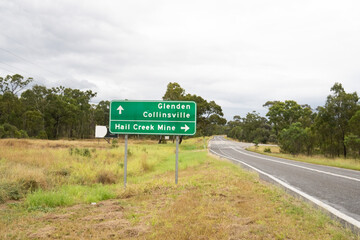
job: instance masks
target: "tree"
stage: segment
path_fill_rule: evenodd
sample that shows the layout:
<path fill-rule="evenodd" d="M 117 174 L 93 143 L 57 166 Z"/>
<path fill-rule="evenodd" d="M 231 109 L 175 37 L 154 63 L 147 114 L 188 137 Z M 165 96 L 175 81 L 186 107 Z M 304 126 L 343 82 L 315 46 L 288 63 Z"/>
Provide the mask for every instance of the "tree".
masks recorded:
<path fill-rule="evenodd" d="M 285 129 L 282 130 L 279 137 L 279 144 L 282 150 L 286 152 L 288 152 L 294 155 L 296 155 L 300 153 L 305 151 L 306 147 L 306 141 L 308 137 L 307 134 L 306 130 L 302 127 L 300 122 L 296 122 L 296 123 L 291 124 L 289 128 Z"/>
<path fill-rule="evenodd" d="M 44 119 L 42 114 L 38 111 L 34 110 L 35 111 L 30 110 L 28 111 L 26 111 L 23 116 L 24 122 L 24 128 L 28 135 L 33 136 L 38 136 L 41 131 L 44 130 Z"/>
<path fill-rule="evenodd" d="M 347 148 L 351 150 L 354 154 L 356 157 L 356 155 L 360 156 L 360 110 L 358 110 L 352 117 L 349 121 L 349 128 L 351 132 L 345 137 L 345 144 Z"/>
<path fill-rule="evenodd" d="M 176 82 L 172 83 L 171 82 L 167 85 L 167 89 L 163 97 L 163 100 L 193 101 L 197 103 L 197 135 L 204 136 L 208 136 L 214 134 L 218 134 L 224 130 L 220 128 L 226 124 L 226 120 L 223 116 L 222 108 L 217 104 L 213 101 L 208 102 L 200 96 L 189 94 L 185 94 L 185 90 Z"/>
<path fill-rule="evenodd" d="M 323 152 L 328 153 L 332 155 L 338 155 L 342 154 L 345 158 L 347 155 L 347 147 L 345 142 L 345 138 L 351 131 L 349 124 L 350 119 L 353 117 L 359 108 L 358 103 L 359 99 L 356 92 L 352 93 L 346 93 L 344 89 L 340 83 L 335 83 L 331 90 L 334 93 L 327 97 L 327 100 L 324 107 L 318 107 L 318 114 L 316 120 L 316 126 L 317 132 L 319 136 L 323 142 L 320 146 Z"/>
<path fill-rule="evenodd" d="M 175 82 L 174 83 L 170 82 L 167 86 L 167 89 L 163 97 L 163 100 L 181 100 L 184 98 L 185 94 L 185 90 L 182 88 L 181 88 L 179 84 Z"/>
<path fill-rule="evenodd" d="M 266 118 L 260 116 L 257 112 L 253 111 L 253 112 L 247 114 L 245 118 L 241 118 L 241 117 L 237 115 L 233 117 L 233 121 L 228 122 L 228 127 L 227 136 L 243 141 L 249 142 L 266 143 L 269 141 L 271 133 L 271 127 Z"/>
<path fill-rule="evenodd" d="M 4 94 L 5 92 L 9 92 L 15 95 L 20 91 L 25 88 L 28 84 L 32 82 L 34 80 L 31 78 L 27 78 L 29 79 L 24 80 L 23 76 L 19 75 L 20 74 L 16 74 L 14 75 L 8 75 L 4 78 L 0 77 L 0 93 Z"/>
<path fill-rule="evenodd" d="M 265 143 L 268 141 L 270 134 L 271 127 L 270 126 L 267 122 L 266 118 L 260 116 L 257 112 L 253 111 L 252 113 L 248 113 L 244 119 L 243 118 L 242 131 L 242 140 L 249 142 L 258 142 Z"/>
<path fill-rule="evenodd" d="M 48 95 L 52 93 L 51 89 L 48 89 L 44 86 L 38 85 L 34 85 L 32 88 L 25 91 L 21 94 L 21 100 L 24 107 L 28 110 L 35 110 L 39 112 L 44 115 L 45 111 L 49 104 L 49 100 L 48 102 L 47 99 Z"/>
<path fill-rule="evenodd" d="M 22 126 L 22 119 L 21 117 L 23 113 L 23 108 L 21 102 L 16 95 L 10 92 L 6 92 L 2 95 L 0 95 L 0 124 L 8 123 L 17 127 L 17 128 L 21 128 Z"/>
<path fill-rule="evenodd" d="M 17 127 L 12 125 L 8 123 L 4 123 L 6 124 L 0 125 L 0 138 L 27 138 L 28 136 L 26 132 L 27 131 L 22 130 L 18 130 L 18 128 Z"/>
<path fill-rule="evenodd" d="M 266 102 L 263 106 L 265 107 L 269 107 L 268 113 L 266 115 L 269 119 L 269 121 L 272 125 L 276 136 L 278 136 L 282 129 L 289 128 L 290 125 L 297 122 L 300 122 L 304 128 L 312 125 L 314 119 L 314 115 L 309 105 L 299 105 L 296 101 L 290 100 L 286 100 L 285 102 L 277 101 L 270 101 Z"/>
<path fill-rule="evenodd" d="M 204 136 L 210 136 L 214 134 L 220 134 L 221 130 L 220 130 L 219 126 L 225 126 L 226 122 L 227 122 L 225 118 L 223 118 L 223 114 L 221 106 L 220 106 L 213 101 L 208 102 L 200 96 L 188 94 L 183 98 L 183 100 L 196 102 L 197 106 L 197 135 Z"/>
<path fill-rule="evenodd" d="M 108 101 L 100 101 L 96 107 L 95 108 L 95 121 L 97 125 L 103 125 L 107 126 L 109 123 L 109 112 L 110 102 Z"/>
<path fill-rule="evenodd" d="M 20 98 L 16 95 L 32 81 L 32 78 L 24 79 L 20 74 L 14 74 L 16 75 L 0 78 L 0 114 L 1 136 L 26 136 L 26 130 L 31 137 L 56 139 L 65 137 L 70 138 L 86 138 L 93 137 L 96 121 L 103 123 L 107 123 L 109 118 L 108 101 L 101 101 L 98 106 L 90 103 L 91 99 L 97 94 L 89 90 L 83 91 L 76 89 L 66 88 L 61 86 L 47 89 L 45 86 L 34 85 L 32 88 L 22 92 Z"/>

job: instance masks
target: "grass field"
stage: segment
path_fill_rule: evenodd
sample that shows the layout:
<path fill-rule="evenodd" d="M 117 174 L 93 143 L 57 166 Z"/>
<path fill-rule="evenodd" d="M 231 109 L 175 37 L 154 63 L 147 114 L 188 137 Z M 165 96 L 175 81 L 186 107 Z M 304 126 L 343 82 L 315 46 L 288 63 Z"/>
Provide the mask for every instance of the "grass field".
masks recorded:
<path fill-rule="evenodd" d="M 128 152 L 128 188 L 123 189 L 123 165 L 124 147 L 123 140 L 113 144 L 95 140 L 83 141 L 66 141 L 18 140 L 12 139 L 0 140 L 0 239 L 360 239 L 350 231 L 309 205 L 284 193 L 284 191 L 274 186 L 261 182 L 256 174 L 245 171 L 231 163 L 213 158 L 203 148 L 203 138 L 184 140 L 180 147 L 179 166 L 179 185 L 174 185 L 175 153 L 175 145 L 171 143 L 159 145 L 154 141 L 144 140 L 130 140 Z"/>
<path fill-rule="evenodd" d="M 289 159 L 304 162 L 316 164 L 336 167 L 355 170 L 360 170 L 360 159 L 348 158 L 343 158 L 339 157 L 337 158 L 333 158 L 325 157 L 321 155 L 316 155 L 310 156 L 299 154 L 301 155 L 293 155 L 280 152 L 280 148 L 277 146 L 252 146 L 248 148 L 247 149 L 247 150 L 271 156 Z"/>

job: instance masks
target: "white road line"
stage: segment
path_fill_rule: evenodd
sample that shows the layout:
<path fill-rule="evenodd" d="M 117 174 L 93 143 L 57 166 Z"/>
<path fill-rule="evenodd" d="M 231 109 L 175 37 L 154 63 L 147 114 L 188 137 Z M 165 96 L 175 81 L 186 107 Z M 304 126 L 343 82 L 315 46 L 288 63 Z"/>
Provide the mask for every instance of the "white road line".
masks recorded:
<path fill-rule="evenodd" d="M 211 149 L 209 150 L 216 155 L 238 162 L 264 175 L 268 177 L 274 181 L 278 183 L 284 187 L 292 191 L 310 201 L 331 213 L 337 217 L 343 220 L 360 229 L 360 222 L 353 218 L 345 214 L 325 203 L 319 200 L 314 197 L 299 190 L 290 185 L 275 177 L 242 161 L 229 156 L 223 155 L 225 153 L 223 153 L 220 148 L 219 151 L 223 154 L 219 154 Z"/>
<path fill-rule="evenodd" d="M 316 172 L 333 176 L 350 180 L 360 182 L 360 179 L 346 176 L 329 172 L 315 169 L 298 165 L 281 161 L 276 160 L 251 154 L 239 150 L 235 148 L 231 147 L 234 151 L 238 152 L 245 155 L 258 158 L 277 163 L 291 166 L 307 170 Z"/>

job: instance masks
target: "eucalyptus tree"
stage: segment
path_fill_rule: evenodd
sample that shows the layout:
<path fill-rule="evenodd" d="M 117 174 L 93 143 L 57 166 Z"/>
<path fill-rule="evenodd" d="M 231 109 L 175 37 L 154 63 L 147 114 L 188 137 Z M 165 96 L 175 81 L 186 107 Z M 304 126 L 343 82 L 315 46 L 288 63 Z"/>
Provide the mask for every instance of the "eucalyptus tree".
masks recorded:
<path fill-rule="evenodd" d="M 342 154 L 345 158 L 347 155 L 347 147 L 345 141 L 346 136 L 351 133 L 351 126 L 349 122 L 359 109 L 359 105 L 358 104 L 359 98 L 356 92 L 350 93 L 346 93 L 341 83 L 335 83 L 331 90 L 332 94 L 328 96 L 324 107 L 318 107 L 318 114 L 315 123 L 317 133 L 320 139 L 320 147 L 323 152 L 333 156 Z M 355 119 L 356 125 L 360 124 Z"/>

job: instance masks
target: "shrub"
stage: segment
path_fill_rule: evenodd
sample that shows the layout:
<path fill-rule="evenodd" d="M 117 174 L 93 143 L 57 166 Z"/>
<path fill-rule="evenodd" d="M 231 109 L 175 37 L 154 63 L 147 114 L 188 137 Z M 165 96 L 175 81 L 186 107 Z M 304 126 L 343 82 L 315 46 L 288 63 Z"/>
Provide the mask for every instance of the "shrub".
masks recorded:
<path fill-rule="evenodd" d="M 265 147 L 264 152 L 271 153 L 271 149 L 270 148 L 266 148 Z"/>
<path fill-rule="evenodd" d="M 147 154 L 143 154 L 142 156 L 141 163 L 141 167 L 144 172 L 146 172 L 152 170 L 153 166 L 152 165 L 148 163 L 147 158 Z"/>
<path fill-rule="evenodd" d="M 77 155 L 85 157 L 89 157 L 90 159 L 91 155 L 91 151 L 87 148 L 83 149 L 73 148 L 69 148 L 69 154 L 72 155 Z"/>
<path fill-rule="evenodd" d="M 0 183 L 0 203 L 3 203 L 8 200 L 19 200 L 22 196 L 23 195 L 22 190 L 19 184 L 13 183 L 9 183 L 3 182 L 5 183 Z"/>
<path fill-rule="evenodd" d="M 84 148 L 86 149 L 83 149 L 82 154 L 82 156 L 87 157 L 91 158 L 89 157 L 91 157 L 91 153 L 89 149 L 88 148 Z"/>
<path fill-rule="evenodd" d="M 112 184 L 116 183 L 117 179 L 116 175 L 110 171 L 106 171 L 104 170 L 102 171 L 97 173 L 96 177 L 96 181 L 97 183 L 108 184 Z"/>
<path fill-rule="evenodd" d="M 3 125 L 0 125 L 0 137 L 1 139 L 4 135 L 5 137 L 5 129 Z"/>
<path fill-rule="evenodd" d="M 63 168 L 58 170 L 57 170 L 52 173 L 59 176 L 70 176 L 71 172 L 71 170 L 69 169 Z"/>
<path fill-rule="evenodd" d="M 17 138 L 29 138 L 29 137 L 26 131 L 24 130 L 20 130 L 19 132 L 18 130 L 18 135 L 19 137 Z"/>
<path fill-rule="evenodd" d="M 118 140 L 117 139 L 113 139 L 112 142 L 111 148 L 118 148 L 119 147 L 118 144 Z"/>
<path fill-rule="evenodd" d="M 306 130 L 302 127 L 301 123 L 297 122 L 295 123 L 294 123 L 288 128 L 281 131 L 279 139 L 279 144 L 282 150 L 285 152 L 292 153 L 290 154 L 296 155 L 302 152 L 305 152 L 306 145 L 306 141 L 308 137 Z"/>
<path fill-rule="evenodd" d="M 14 126 L 8 123 L 4 123 L 2 126 L 1 131 L 3 131 L 2 136 L 2 138 L 14 138 L 20 135 L 20 134 L 16 126 Z"/>
<path fill-rule="evenodd" d="M 40 183 L 34 179 L 22 179 L 20 182 L 22 188 L 27 192 L 27 191 L 32 192 L 36 190 L 40 187 Z"/>
<path fill-rule="evenodd" d="M 132 151 L 131 151 L 129 147 L 127 151 L 127 156 L 129 157 L 133 155 Z"/>
<path fill-rule="evenodd" d="M 48 139 L 48 138 L 47 134 L 45 130 L 42 130 L 38 133 L 37 138 L 40 139 Z"/>

